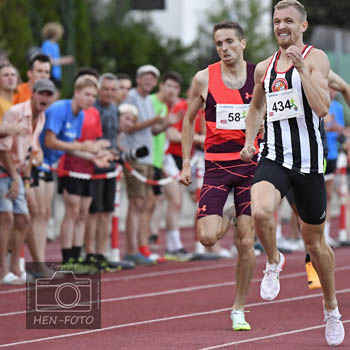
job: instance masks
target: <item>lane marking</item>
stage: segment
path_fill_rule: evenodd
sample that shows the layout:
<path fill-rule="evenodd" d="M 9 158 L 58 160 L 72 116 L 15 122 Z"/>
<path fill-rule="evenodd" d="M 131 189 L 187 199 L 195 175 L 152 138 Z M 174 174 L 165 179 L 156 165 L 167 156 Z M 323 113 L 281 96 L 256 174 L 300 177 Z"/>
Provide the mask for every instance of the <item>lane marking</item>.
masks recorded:
<path fill-rule="evenodd" d="M 112 302 L 116 302 L 130 300 L 167 295 L 190 292 L 207 289 L 215 288 L 230 287 L 235 285 L 237 283 L 234 281 L 229 281 L 225 282 L 212 284 L 201 285 L 197 286 L 174 289 L 167 290 L 156 292 L 147 293 L 111 298 L 101 299 L 100 303 Z M 300 277 L 305 275 L 305 272 L 300 272 L 296 273 L 283 275 L 279 278 L 282 280 L 286 279 L 290 279 Z M 11 316 L 20 315 L 31 311 L 24 310 L 20 310 L 22 311 L 17 311 L 2 313 L 1 312 L 0 317 L 4 317 Z M 349 270 L 350 266 L 348 267 L 344 266 L 336 269 L 336 271 Z M 253 278 L 251 283 L 261 282 L 261 278 Z"/>
<path fill-rule="evenodd" d="M 265 336 L 248 339 L 243 340 L 214 346 L 207 347 L 199 349 L 197 350 L 211 350 L 218 349 L 230 346 L 235 345 L 263 340 L 279 337 L 292 334 L 295 334 L 312 330 L 320 329 L 325 327 L 325 324 L 322 325 L 314 326 L 295 330 L 278 333 L 273 334 Z M 345 320 L 344 319 L 343 324 L 348 323 L 350 322 L 350 320 Z"/>
<path fill-rule="evenodd" d="M 187 273 L 199 271 L 210 270 L 221 268 L 235 267 L 233 262 L 228 264 L 222 264 L 206 266 L 201 266 L 189 268 L 185 268 L 168 271 L 162 271 L 147 273 L 140 274 L 136 275 L 111 278 L 102 278 L 101 282 L 129 281 L 130 280 L 141 279 L 151 277 L 157 277 L 176 274 L 181 273 Z M 26 288 L 17 288 L 15 289 L 0 290 L 0 295 L 5 294 L 12 294 L 26 291 Z M 335 272 L 347 270 L 350 270 L 350 266 L 343 266 L 335 268 Z M 300 274 L 306 275 L 306 273 L 304 272 Z M 288 261 L 293 260 L 289 258 Z"/>
<path fill-rule="evenodd" d="M 224 308 L 222 309 L 210 310 L 210 311 L 194 313 L 155 319 L 136 322 L 118 325 L 111 326 L 102 328 L 60 335 L 41 338 L 34 339 L 11 343 L 3 344 L 0 345 L 0 348 L 8 347 L 32 343 L 34 343 L 71 337 L 96 333 L 117 329 L 136 326 L 140 325 L 157 323 L 161 322 L 187 318 L 219 313 L 224 312 L 231 310 L 231 308 Z M 302 300 L 324 296 L 320 293 L 311 295 L 309 294 L 302 296 L 290 298 L 287 298 L 275 301 L 271 301 L 248 304 L 247 307 L 263 306 L 269 304 L 286 303 L 286 302 Z M 350 289 L 345 289 L 343 290 L 336 291 L 336 294 L 350 293 Z M 350 322 L 349 320 L 344 321 L 345 323 Z M 241 341 L 242 342 L 246 342 L 249 340 Z M 320 325 L 315 327 L 321 327 Z M 228 346 L 226 343 L 224 346 Z M 222 347 L 224 345 L 218 345 Z"/>
<path fill-rule="evenodd" d="M 156 292 L 146 293 L 113 298 L 101 299 L 100 303 L 111 302 L 116 302 L 128 300 L 132 300 L 151 297 L 155 297 L 165 295 L 189 292 L 206 289 L 226 287 L 235 285 L 236 284 L 235 280 L 226 282 L 189 287 L 167 290 Z M 0 314 L 0 317 L 12 316 L 17 315 L 23 314 L 31 311 L 24 310 L 20 310 L 22 311 L 18 311 L 3 313 Z M 287 279 L 297 277 L 305 274 L 303 273 L 296 273 L 283 276 L 283 279 Z M 262 278 L 256 278 L 252 279 L 251 283 L 260 282 Z"/>

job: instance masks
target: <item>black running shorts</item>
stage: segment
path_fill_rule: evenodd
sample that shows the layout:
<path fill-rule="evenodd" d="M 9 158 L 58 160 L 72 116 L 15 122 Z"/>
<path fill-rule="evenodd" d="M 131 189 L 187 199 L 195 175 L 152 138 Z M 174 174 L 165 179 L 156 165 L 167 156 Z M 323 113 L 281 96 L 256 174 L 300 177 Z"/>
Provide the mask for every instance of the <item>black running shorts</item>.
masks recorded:
<path fill-rule="evenodd" d="M 326 191 L 324 178 L 323 174 L 313 173 L 309 174 L 297 172 L 297 171 L 288 169 L 266 158 L 262 158 L 259 163 L 253 181 L 254 184 L 263 181 L 271 182 L 280 193 L 282 199 L 292 188 L 294 196 L 297 210 L 302 220 L 307 224 L 316 225 L 322 224 L 325 220 L 326 216 Z"/>

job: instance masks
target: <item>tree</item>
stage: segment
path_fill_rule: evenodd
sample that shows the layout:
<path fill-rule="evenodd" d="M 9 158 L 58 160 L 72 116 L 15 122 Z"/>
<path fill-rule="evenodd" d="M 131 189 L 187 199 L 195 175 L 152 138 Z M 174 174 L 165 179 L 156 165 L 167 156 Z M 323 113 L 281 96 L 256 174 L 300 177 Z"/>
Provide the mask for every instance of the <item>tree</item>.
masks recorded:
<path fill-rule="evenodd" d="M 28 15 L 30 6 L 29 2 L 26 0 L 9 0 L 1 2 L 0 21 L 0 30 L 2 41 L 1 39 L 2 48 L 6 50 L 10 60 L 19 70 L 23 78 L 26 77 L 25 73 L 27 70 L 26 55 L 28 48 L 33 45 L 33 38 L 31 28 L 30 20 Z"/>
<path fill-rule="evenodd" d="M 247 46 L 244 55 L 247 60 L 256 63 L 270 55 L 274 51 L 275 47 L 271 39 L 270 21 L 269 19 L 270 7 L 265 5 L 263 1 L 259 0 L 233 0 L 227 1 L 223 0 L 219 0 L 217 6 L 218 10 L 214 13 L 211 9 L 208 15 L 208 19 L 205 26 L 201 26 L 199 31 L 200 35 L 196 45 L 199 51 L 199 60 L 202 67 L 206 66 L 210 63 L 217 61 L 218 57 L 212 39 L 212 29 L 213 25 L 227 19 L 238 22 L 243 28 L 247 42 Z"/>
<path fill-rule="evenodd" d="M 129 1 L 125 0 L 123 2 L 115 1 L 105 4 L 105 8 L 99 10 L 92 19 L 92 25 L 95 29 L 92 34 L 94 44 L 92 48 L 92 66 L 99 70 L 100 73 L 108 71 L 128 73 L 133 78 L 138 67 L 149 63 L 157 66 L 162 73 L 169 70 L 176 70 L 183 76 L 185 81 L 189 81 L 197 68 L 189 57 L 192 48 L 183 46 L 179 40 L 167 38 L 161 35 L 153 25 L 149 18 L 145 17 L 140 20 L 135 20 L 128 11 Z M 93 6 L 98 8 L 98 3 L 95 2 Z"/>

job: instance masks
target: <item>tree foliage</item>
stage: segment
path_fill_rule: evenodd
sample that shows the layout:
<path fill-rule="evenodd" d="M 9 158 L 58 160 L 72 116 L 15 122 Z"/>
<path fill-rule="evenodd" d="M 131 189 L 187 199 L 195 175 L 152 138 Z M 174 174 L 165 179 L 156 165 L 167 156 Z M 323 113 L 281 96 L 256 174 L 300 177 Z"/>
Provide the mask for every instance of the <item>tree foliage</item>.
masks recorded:
<path fill-rule="evenodd" d="M 9 59 L 17 66 L 23 77 L 25 77 L 26 67 L 26 53 L 29 47 L 33 45 L 33 39 L 30 20 L 28 15 L 30 11 L 30 4 L 25 0 L 10 0 L 6 1 L 3 1 L 1 5 L 0 18 L 1 47 L 7 51 Z"/>
<path fill-rule="evenodd" d="M 157 66 L 162 73 L 169 70 L 177 70 L 187 82 L 197 70 L 192 61 L 189 57 L 192 48 L 183 46 L 179 40 L 163 37 L 147 17 L 137 21 L 127 12 L 129 3 L 127 0 L 123 2 L 110 2 L 104 10 L 99 12 L 92 20 L 95 29 L 92 34 L 94 44 L 92 48 L 92 66 L 102 72 L 110 71 L 127 73 L 133 78 L 138 67 L 148 63 Z M 97 6 L 96 1 L 93 6 Z"/>

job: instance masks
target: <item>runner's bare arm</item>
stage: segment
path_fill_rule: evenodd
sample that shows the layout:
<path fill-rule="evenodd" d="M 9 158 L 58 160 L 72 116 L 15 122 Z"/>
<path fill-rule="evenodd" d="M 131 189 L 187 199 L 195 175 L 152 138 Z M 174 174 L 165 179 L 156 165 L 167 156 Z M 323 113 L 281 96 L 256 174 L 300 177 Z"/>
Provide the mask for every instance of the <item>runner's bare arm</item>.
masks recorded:
<path fill-rule="evenodd" d="M 188 107 L 186 113 L 184 117 L 182 129 L 182 147 L 183 163 L 183 167 L 180 180 L 183 184 L 188 185 L 192 182 L 191 173 L 190 161 L 192 148 L 194 137 L 194 122 L 199 110 L 203 105 L 205 101 L 207 93 L 209 76 L 208 73 L 208 69 L 204 69 L 206 70 L 199 71 L 195 76 L 193 80 L 190 92 L 188 103 Z"/>
<path fill-rule="evenodd" d="M 241 152 L 241 159 L 249 162 L 255 152 L 254 141 L 258 133 L 261 126 L 265 111 L 265 93 L 263 87 L 263 81 L 266 70 L 270 60 L 265 60 L 257 65 L 254 75 L 255 86 L 254 87 L 252 100 L 250 104 L 248 114 L 246 120 L 246 138 L 245 145 Z"/>
<path fill-rule="evenodd" d="M 350 106 L 350 85 L 342 78 L 337 74 L 331 70 L 330 71 L 328 77 L 328 86 L 334 90 L 341 92 L 347 104 Z"/>
<path fill-rule="evenodd" d="M 295 46 L 290 46 L 286 51 L 288 55 L 292 60 L 295 67 L 298 71 L 302 82 L 303 89 L 311 109 L 320 117 L 324 117 L 328 112 L 330 104 L 330 100 L 328 86 L 328 78 L 330 67 L 328 59 L 326 55 L 322 50 L 312 49 L 305 59 L 302 59 L 301 50 Z"/>

